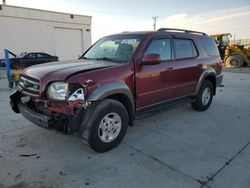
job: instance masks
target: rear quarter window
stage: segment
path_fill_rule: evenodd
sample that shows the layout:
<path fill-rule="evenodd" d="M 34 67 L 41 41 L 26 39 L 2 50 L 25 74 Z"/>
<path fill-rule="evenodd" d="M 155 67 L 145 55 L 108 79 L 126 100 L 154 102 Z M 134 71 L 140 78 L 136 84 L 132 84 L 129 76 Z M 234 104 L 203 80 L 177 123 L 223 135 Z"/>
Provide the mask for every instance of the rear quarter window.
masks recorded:
<path fill-rule="evenodd" d="M 214 39 L 213 39 L 209 37 L 202 37 L 200 40 L 202 46 L 206 54 L 210 56 L 220 56 L 218 49 L 218 47 L 217 47 L 215 42 Z"/>

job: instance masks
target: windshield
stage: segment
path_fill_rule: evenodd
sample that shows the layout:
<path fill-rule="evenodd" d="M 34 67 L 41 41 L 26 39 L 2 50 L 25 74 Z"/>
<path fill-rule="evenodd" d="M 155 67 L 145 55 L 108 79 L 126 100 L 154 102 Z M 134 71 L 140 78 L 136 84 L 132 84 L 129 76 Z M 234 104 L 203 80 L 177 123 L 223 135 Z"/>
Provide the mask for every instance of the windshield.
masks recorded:
<path fill-rule="evenodd" d="M 215 36 L 213 36 L 213 37 L 217 45 L 222 46 L 228 46 L 230 42 L 230 35 L 226 34 L 223 35 Z"/>
<path fill-rule="evenodd" d="M 230 37 L 229 35 L 223 35 L 222 38 L 222 45 L 224 46 L 228 46 L 230 42 L 229 36 Z"/>
<path fill-rule="evenodd" d="M 134 53 L 141 41 L 141 39 L 137 36 L 115 36 L 111 37 L 107 37 L 103 38 L 100 40 L 89 49 L 81 58 L 82 59 L 107 60 L 122 63 L 124 62 L 128 62 L 132 57 Z"/>

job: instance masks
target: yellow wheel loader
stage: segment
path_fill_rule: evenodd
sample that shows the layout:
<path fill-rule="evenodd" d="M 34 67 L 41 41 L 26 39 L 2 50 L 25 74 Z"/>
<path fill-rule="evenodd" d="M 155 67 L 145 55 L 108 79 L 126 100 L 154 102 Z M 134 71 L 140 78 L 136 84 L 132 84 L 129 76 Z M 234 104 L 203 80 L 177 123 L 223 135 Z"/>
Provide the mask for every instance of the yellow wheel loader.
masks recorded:
<path fill-rule="evenodd" d="M 250 65 L 250 45 L 249 45 L 246 47 L 243 46 L 245 45 L 235 45 L 237 44 L 230 45 L 230 40 L 231 34 L 229 33 L 223 33 L 225 34 L 220 34 L 210 35 L 215 41 L 217 45 L 222 59 L 224 60 L 226 68 L 227 67 L 240 67 Z"/>

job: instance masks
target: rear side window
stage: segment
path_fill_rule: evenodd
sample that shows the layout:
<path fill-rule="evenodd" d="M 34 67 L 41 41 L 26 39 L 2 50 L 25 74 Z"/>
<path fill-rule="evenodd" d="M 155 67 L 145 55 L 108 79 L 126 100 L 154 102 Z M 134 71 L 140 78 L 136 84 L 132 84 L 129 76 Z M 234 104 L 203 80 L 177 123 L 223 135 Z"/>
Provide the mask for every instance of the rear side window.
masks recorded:
<path fill-rule="evenodd" d="M 202 47 L 203 45 L 203 49 L 204 49 L 206 54 L 210 56 L 220 56 L 219 53 L 218 49 L 214 40 L 214 39 L 207 37 L 206 38 L 204 37 L 200 39 L 201 43 Z"/>
<path fill-rule="evenodd" d="M 198 54 L 197 49 L 196 49 L 194 44 L 192 40 L 188 39 L 174 39 L 175 58 L 177 59 L 192 58 L 196 57 Z"/>
<path fill-rule="evenodd" d="M 171 60 L 172 56 L 171 58 L 171 44 L 170 39 L 156 39 L 152 41 L 149 45 L 144 55 L 151 54 L 159 54 L 162 61 Z"/>

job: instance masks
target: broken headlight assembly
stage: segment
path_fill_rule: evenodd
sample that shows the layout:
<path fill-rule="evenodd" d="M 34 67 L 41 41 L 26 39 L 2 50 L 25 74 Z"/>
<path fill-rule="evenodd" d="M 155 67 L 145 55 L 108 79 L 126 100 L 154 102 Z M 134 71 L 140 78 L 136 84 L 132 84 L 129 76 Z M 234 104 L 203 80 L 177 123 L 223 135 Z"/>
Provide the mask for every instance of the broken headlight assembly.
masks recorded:
<path fill-rule="evenodd" d="M 77 84 L 70 84 L 62 82 L 54 82 L 50 84 L 47 90 L 47 95 L 50 99 L 59 100 L 67 100 L 72 101 L 80 99 L 80 100 L 84 100 L 85 98 L 84 89 L 81 85 Z"/>

